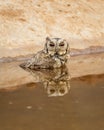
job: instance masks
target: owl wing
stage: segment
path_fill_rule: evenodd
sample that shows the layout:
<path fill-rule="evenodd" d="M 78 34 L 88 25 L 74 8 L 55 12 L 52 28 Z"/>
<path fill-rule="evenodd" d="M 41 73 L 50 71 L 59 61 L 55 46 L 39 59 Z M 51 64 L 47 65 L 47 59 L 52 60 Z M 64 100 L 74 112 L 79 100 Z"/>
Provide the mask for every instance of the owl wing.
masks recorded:
<path fill-rule="evenodd" d="M 21 64 L 20 66 L 23 68 L 37 69 L 44 68 L 52 68 L 54 63 L 55 63 L 55 60 L 52 58 L 46 53 L 43 52 L 45 51 L 41 51 L 39 52 L 32 57 L 34 58 L 32 58 L 25 63 Z"/>

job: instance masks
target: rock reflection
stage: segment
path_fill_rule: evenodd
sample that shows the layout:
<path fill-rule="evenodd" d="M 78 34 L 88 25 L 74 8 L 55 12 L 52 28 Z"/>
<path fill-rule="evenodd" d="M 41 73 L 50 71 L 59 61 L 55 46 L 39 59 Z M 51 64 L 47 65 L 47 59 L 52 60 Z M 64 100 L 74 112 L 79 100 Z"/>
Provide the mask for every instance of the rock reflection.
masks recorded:
<path fill-rule="evenodd" d="M 47 69 L 34 70 L 28 69 L 24 69 L 29 72 L 30 72 L 36 82 L 41 82 L 43 85 L 49 97 L 58 96 L 63 96 L 68 93 L 68 92 L 70 89 L 70 75 L 66 66 L 63 68 L 55 69 L 51 70 Z"/>

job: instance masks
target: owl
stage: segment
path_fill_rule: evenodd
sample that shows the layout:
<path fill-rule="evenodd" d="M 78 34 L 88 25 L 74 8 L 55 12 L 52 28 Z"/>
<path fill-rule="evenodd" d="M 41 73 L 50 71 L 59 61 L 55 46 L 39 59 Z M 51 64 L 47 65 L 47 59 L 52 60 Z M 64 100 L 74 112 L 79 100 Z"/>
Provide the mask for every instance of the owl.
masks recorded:
<path fill-rule="evenodd" d="M 67 42 L 64 40 L 60 38 L 51 38 L 47 37 L 46 39 L 46 43 L 45 44 L 44 49 L 38 52 L 29 60 L 27 62 L 20 65 L 23 68 L 38 69 L 48 69 L 59 68 L 65 65 L 66 62 L 68 58 L 68 50 L 69 46 Z"/>

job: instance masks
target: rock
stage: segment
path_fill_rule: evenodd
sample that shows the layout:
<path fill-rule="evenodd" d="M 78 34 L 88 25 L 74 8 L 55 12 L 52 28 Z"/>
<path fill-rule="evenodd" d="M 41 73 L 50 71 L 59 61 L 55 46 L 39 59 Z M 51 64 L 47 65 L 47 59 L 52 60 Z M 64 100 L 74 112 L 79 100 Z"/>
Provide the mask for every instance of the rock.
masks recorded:
<path fill-rule="evenodd" d="M 66 1 L 68 0 L 44 0 L 46 1 L 38 0 L 20 0 L 16 1 L 12 0 L 7 1 L 1 0 L 0 3 L 0 53 L 0 57 L 5 57 L 9 56 L 11 57 L 30 54 L 34 53 L 43 48 L 45 41 L 46 36 L 57 37 L 61 37 L 66 39 L 70 44 L 71 49 L 81 49 L 81 50 L 92 47 L 100 47 L 100 48 L 104 47 L 104 8 L 104 4 L 103 0 L 95 0 L 97 1 L 91 0 L 93 1 L 87 0 L 83 1 L 79 0 L 79 1 L 72 0 Z"/>

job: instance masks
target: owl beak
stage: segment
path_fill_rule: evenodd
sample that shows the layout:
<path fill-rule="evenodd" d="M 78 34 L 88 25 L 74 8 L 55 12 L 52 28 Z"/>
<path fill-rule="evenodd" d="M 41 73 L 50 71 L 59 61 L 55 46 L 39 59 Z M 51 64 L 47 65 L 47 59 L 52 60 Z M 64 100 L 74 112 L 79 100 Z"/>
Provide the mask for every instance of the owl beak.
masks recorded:
<path fill-rule="evenodd" d="M 59 51 L 57 47 L 56 50 L 55 50 L 58 55 L 58 51 Z"/>
<path fill-rule="evenodd" d="M 58 55 L 58 51 L 57 50 L 55 54 Z"/>

